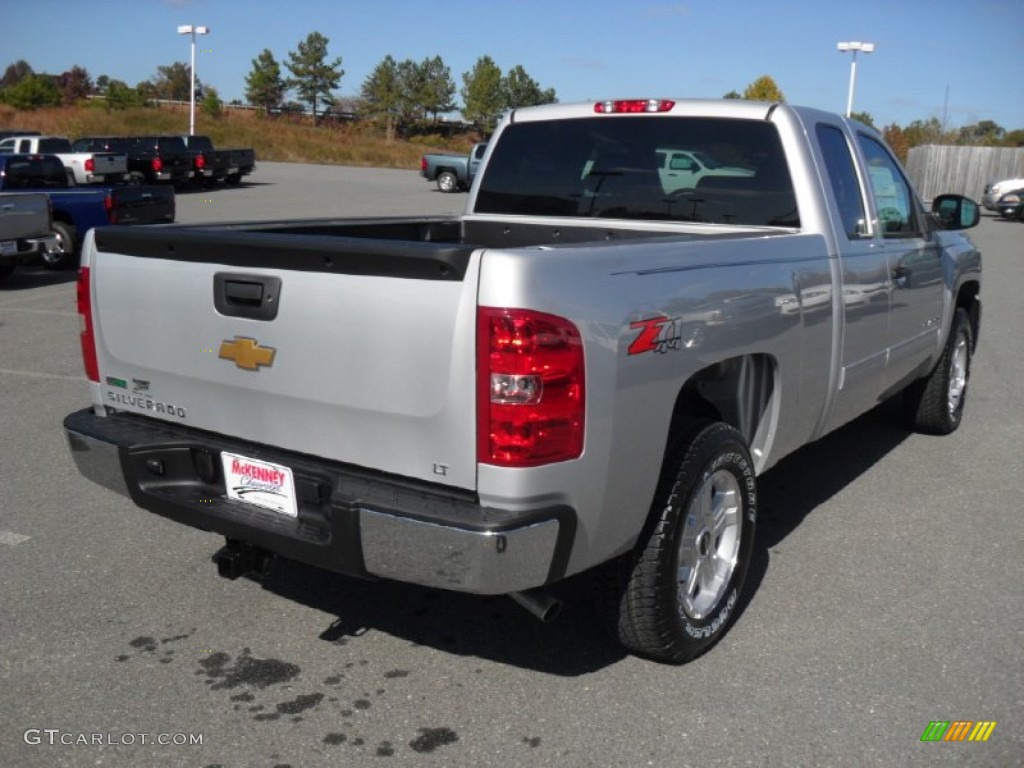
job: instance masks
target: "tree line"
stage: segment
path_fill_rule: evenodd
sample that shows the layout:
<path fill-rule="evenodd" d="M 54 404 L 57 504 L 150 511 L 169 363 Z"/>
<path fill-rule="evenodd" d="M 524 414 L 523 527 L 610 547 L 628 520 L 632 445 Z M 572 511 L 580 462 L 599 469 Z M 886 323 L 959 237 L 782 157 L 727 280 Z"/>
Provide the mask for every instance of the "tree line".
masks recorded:
<path fill-rule="evenodd" d="M 554 88 L 544 88 L 519 64 L 504 74 L 490 56 L 481 56 L 470 71 L 462 74 L 461 108 L 455 103 L 456 85 L 450 70 L 439 55 L 418 62 L 408 59 L 397 61 L 389 54 L 365 78 L 353 110 L 360 116 L 380 120 L 389 139 L 406 134 L 411 127 L 422 122 L 437 122 L 441 116 L 460 110 L 464 119 L 480 132 L 490 132 L 506 109 L 556 102 L 557 96 Z M 37 74 L 27 62 L 20 60 L 7 66 L 0 84 L 0 100 L 20 109 L 74 104 L 89 97 L 103 96 L 109 109 L 121 109 L 142 106 L 156 100 L 189 101 L 191 94 L 191 67 L 181 62 L 157 67 L 156 76 L 133 86 L 104 74 L 93 80 L 86 69 L 77 65 L 59 75 Z M 329 38 L 313 31 L 280 63 L 270 49 L 264 49 L 251 63 L 251 68 L 245 78 L 245 96 L 249 104 L 261 108 L 265 114 L 308 111 L 316 122 L 336 108 L 339 102 L 335 93 L 345 73 L 340 56 L 331 58 L 328 53 Z M 203 110 L 217 116 L 223 106 L 216 89 L 195 78 L 196 98 Z"/>
<path fill-rule="evenodd" d="M 389 54 L 373 68 L 361 85 L 358 98 L 351 108 L 357 115 L 380 123 L 388 139 L 407 136 L 414 128 L 437 123 L 440 117 L 457 111 L 477 131 L 488 134 L 507 109 L 557 102 L 555 89 L 543 87 L 519 64 L 504 73 L 490 56 L 480 56 L 470 71 L 461 74 L 462 87 L 458 89 L 448 66 L 439 55 L 417 62 L 410 59 L 399 61 Z M 20 60 L 8 65 L 0 82 L 0 101 L 19 109 L 75 104 L 91 96 L 103 96 L 108 109 L 121 109 L 145 105 L 155 100 L 190 101 L 191 67 L 185 62 L 159 66 L 154 77 L 133 86 L 104 74 L 93 80 L 85 68 L 76 66 L 59 75 L 37 74 L 27 62 Z M 309 110 L 315 122 L 339 106 L 336 92 L 344 75 L 341 57 L 329 58 L 329 38 L 313 31 L 281 62 L 266 48 L 253 61 L 245 78 L 247 102 L 269 115 Z M 1009 131 L 989 119 L 950 130 L 936 118 L 917 120 L 907 125 L 876 126 L 870 113 L 858 111 L 853 117 L 879 130 L 895 153 L 905 162 L 910 148 L 924 144 L 946 144 L 1024 147 L 1024 127 Z M 785 102 L 785 96 L 772 77 L 764 75 L 751 82 L 742 93 L 732 90 L 722 98 Z M 216 117 L 223 106 L 216 89 L 196 78 L 196 97 L 204 111 Z M 463 103 L 456 104 L 457 92 Z"/>

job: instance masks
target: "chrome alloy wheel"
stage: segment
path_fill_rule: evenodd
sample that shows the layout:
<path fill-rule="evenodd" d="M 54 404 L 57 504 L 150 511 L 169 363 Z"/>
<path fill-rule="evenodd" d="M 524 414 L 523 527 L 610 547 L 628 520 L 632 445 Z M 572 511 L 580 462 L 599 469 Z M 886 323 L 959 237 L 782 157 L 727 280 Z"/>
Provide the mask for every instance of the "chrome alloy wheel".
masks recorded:
<path fill-rule="evenodd" d="M 742 494 L 737 477 L 725 470 L 718 470 L 706 478 L 693 495 L 686 516 L 677 554 L 677 597 L 680 609 L 691 619 L 702 620 L 720 603 L 736 568 L 740 549 Z"/>
<path fill-rule="evenodd" d="M 968 340 L 962 333 L 958 338 L 950 356 L 950 361 L 947 396 L 947 406 L 949 415 L 954 418 L 962 403 L 967 385 L 969 359 Z"/>

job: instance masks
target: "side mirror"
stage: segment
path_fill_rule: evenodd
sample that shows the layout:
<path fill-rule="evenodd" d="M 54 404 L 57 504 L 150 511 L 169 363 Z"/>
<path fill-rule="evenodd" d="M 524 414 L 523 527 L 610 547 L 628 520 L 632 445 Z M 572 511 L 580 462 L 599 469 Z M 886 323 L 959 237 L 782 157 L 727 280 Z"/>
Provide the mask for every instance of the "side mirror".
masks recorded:
<path fill-rule="evenodd" d="M 978 204 L 970 198 L 955 194 L 944 194 L 936 197 L 932 203 L 932 211 L 943 229 L 950 230 L 961 230 L 971 228 L 977 225 L 980 220 L 980 210 Z"/>

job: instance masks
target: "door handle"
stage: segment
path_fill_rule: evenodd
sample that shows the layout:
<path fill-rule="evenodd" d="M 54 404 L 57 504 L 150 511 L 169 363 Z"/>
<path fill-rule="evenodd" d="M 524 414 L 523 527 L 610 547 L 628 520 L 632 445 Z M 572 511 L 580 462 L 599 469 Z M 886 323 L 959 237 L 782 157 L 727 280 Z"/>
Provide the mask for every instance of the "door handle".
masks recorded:
<path fill-rule="evenodd" d="M 221 315 L 267 321 L 275 320 L 279 308 L 282 283 L 280 278 L 267 276 L 235 273 L 215 273 L 213 282 L 214 300 L 215 307 Z"/>

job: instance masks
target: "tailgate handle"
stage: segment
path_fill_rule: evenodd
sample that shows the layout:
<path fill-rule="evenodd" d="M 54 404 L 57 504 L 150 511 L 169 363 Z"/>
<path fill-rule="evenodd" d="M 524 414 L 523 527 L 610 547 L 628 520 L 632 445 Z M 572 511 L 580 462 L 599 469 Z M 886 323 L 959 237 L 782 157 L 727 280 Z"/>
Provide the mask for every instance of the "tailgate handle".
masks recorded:
<path fill-rule="evenodd" d="M 269 321 L 276 318 L 280 301 L 281 287 L 281 279 L 276 277 L 231 273 L 215 273 L 214 278 L 214 302 L 216 310 L 222 315 L 250 319 Z"/>

